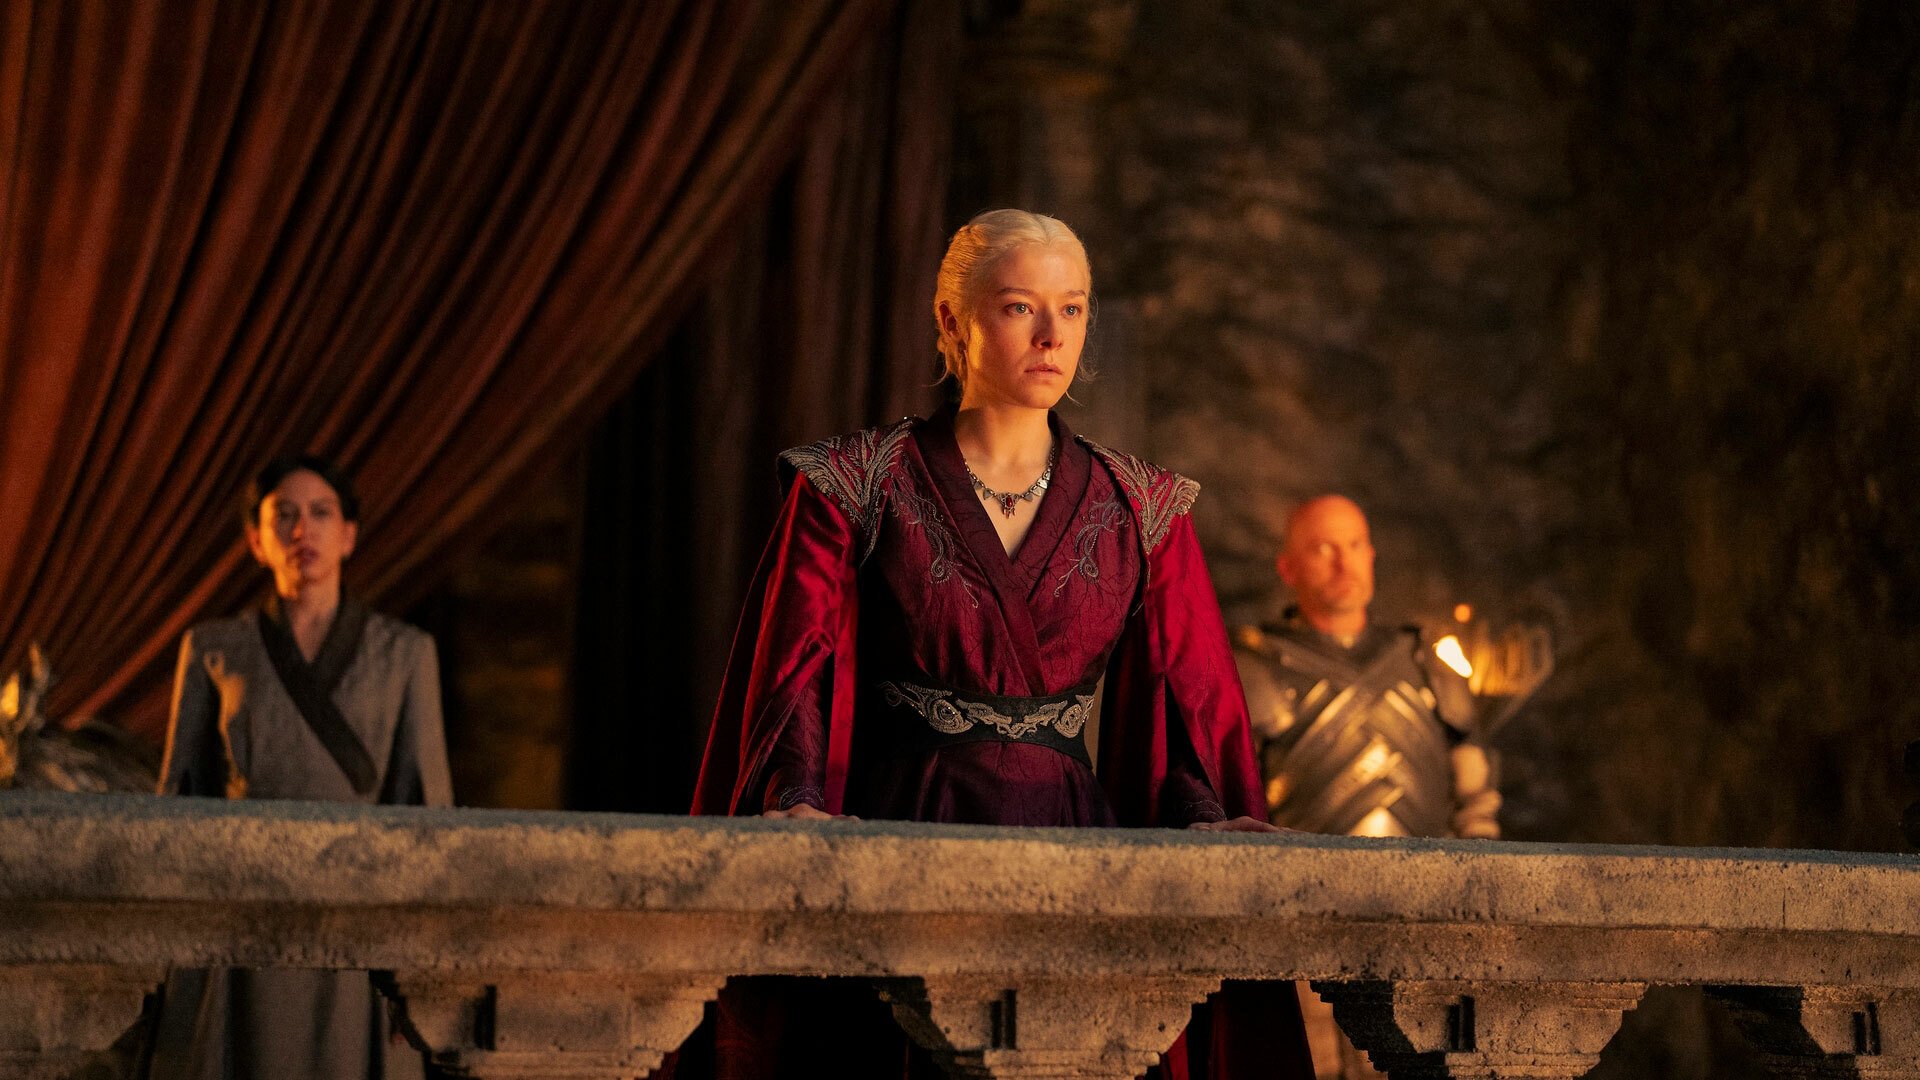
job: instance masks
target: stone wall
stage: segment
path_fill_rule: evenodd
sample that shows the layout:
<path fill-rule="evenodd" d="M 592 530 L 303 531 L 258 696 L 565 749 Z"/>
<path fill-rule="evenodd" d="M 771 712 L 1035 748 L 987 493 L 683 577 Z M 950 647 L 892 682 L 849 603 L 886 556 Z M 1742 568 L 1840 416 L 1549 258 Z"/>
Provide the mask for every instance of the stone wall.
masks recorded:
<path fill-rule="evenodd" d="M 1579 94 L 1571 168 L 1582 213 L 1559 415 L 1575 455 L 1571 482 L 1605 495 L 1606 525 L 1598 518 L 1574 555 L 1589 595 L 1608 597 L 1617 644 L 1598 655 L 1585 682 L 1570 681 L 1552 707 L 1571 711 L 1598 694 L 1605 672 L 1627 674 L 1654 701 L 1636 717 L 1609 721 L 1645 759 L 1668 762 L 1685 795 L 1619 753 L 1604 753 L 1594 787 L 1619 786 L 1628 797 L 1607 804 L 1602 827 L 1674 840 L 1899 850 L 1900 748 L 1920 727 L 1909 688 L 1920 673 L 1920 554 L 1911 506 L 1920 494 L 1920 469 L 1909 449 L 1920 370 L 1920 100 L 1920 8 L 1879 1 L 1779 8 L 1694 0 L 1669 17 L 1650 3 L 1555 28 L 1589 66 Z M 1612 745 L 1607 728 L 1574 738 L 1561 723 L 1553 749 L 1577 755 Z M 1629 800 L 1660 808 L 1636 816 Z"/>
<path fill-rule="evenodd" d="M 1271 552 L 1289 501 L 1320 490 L 1346 490 L 1369 509 L 1380 541 L 1386 605 L 1411 616 L 1440 617 L 1456 604 L 1519 597 L 1551 568 L 1539 556 L 1557 507 L 1536 463 L 1550 432 L 1541 371 L 1555 270 L 1565 258 L 1557 217 L 1566 210 L 1562 132 L 1540 122 L 1540 73 L 1511 56 L 1481 3 L 1418 4 L 1272 5 L 1253 16 L 1230 5 L 1143 5 L 1137 45 L 1120 72 L 1132 102 L 1116 194 L 1132 241 L 1109 259 L 1134 311 L 1133 354 L 1150 372 L 1150 450 L 1211 483 L 1200 517 L 1229 616 L 1257 617 L 1272 598 Z M 1536 556 L 1516 567 L 1513 552 Z"/>

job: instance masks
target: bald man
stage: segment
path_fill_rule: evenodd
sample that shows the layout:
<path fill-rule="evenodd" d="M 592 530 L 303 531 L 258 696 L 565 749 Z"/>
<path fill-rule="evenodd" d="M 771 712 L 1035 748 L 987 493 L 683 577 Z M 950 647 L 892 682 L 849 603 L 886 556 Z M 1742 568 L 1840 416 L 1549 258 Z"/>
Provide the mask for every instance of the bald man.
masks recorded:
<path fill-rule="evenodd" d="M 1260 753 L 1272 823 L 1308 831 L 1369 836 L 1461 836 L 1497 838 L 1500 797 L 1491 787 L 1487 755 L 1473 740 L 1477 707 L 1466 680 L 1441 662 L 1416 627 L 1387 627 L 1371 622 L 1375 554 L 1366 517 L 1359 506 L 1343 495 L 1327 494 L 1305 501 L 1289 515 L 1275 569 L 1295 598 L 1281 624 L 1236 631 L 1236 656 Z M 1329 1006 L 1301 984 L 1300 1000 L 1319 1080 L 1386 1080 L 1338 1029 Z"/>
<path fill-rule="evenodd" d="M 1380 626 L 1368 617 L 1374 591 L 1374 551 L 1367 519 L 1359 506 L 1343 495 L 1327 494 L 1303 502 L 1289 517 L 1275 568 L 1296 599 L 1282 624 L 1239 629 L 1236 653 L 1266 776 L 1271 821 L 1307 831 L 1361 835 L 1461 836 L 1497 839 L 1499 794 L 1491 788 L 1488 758 L 1474 738 L 1477 707 L 1465 679 L 1441 662 L 1417 628 Z"/>

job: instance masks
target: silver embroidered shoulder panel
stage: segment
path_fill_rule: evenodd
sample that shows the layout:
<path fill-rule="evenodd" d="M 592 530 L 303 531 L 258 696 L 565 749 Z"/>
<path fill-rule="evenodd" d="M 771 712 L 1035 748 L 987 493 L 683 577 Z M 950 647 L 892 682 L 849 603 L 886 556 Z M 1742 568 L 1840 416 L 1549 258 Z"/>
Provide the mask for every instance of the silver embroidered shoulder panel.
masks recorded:
<path fill-rule="evenodd" d="M 860 538 L 863 562 L 878 541 L 880 519 L 886 498 L 886 478 L 893 468 L 917 418 L 909 417 L 893 424 L 839 436 L 784 451 L 779 458 L 805 476 L 811 485 L 841 508 L 853 525 Z"/>
<path fill-rule="evenodd" d="M 937 732 L 948 735 L 960 734 L 980 725 L 990 726 L 1006 739 L 1019 740 L 1046 726 L 1068 739 L 1077 738 L 1091 715 L 1095 698 L 1093 694 L 1075 694 L 1070 700 L 1049 702 L 1021 715 L 1003 713 L 984 703 L 966 700 L 949 691 L 910 683 L 888 681 L 878 684 L 888 705 L 911 707 Z"/>
<path fill-rule="evenodd" d="M 1144 551 L 1150 555 L 1160 544 L 1178 516 L 1189 513 L 1200 491 L 1199 483 L 1177 473 L 1161 468 L 1132 455 L 1105 447 L 1081 437 L 1081 442 L 1107 465 L 1137 510 Z"/>

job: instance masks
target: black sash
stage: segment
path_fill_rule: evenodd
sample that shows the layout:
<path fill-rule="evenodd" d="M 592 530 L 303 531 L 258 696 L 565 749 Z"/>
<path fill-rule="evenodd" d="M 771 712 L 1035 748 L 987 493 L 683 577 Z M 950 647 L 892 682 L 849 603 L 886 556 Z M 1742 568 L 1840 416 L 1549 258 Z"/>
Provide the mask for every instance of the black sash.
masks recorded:
<path fill-rule="evenodd" d="M 1088 683 L 1051 696 L 1015 697 L 970 693 L 926 683 L 901 680 L 881 682 L 870 688 L 872 704 L 893 711 L 898 722 L 884 724 L 884 743 L 894 753 L 925 753 L 955 744 L 985 741 L 1018 742 L 1047 747 L 1073 758 L 1090 769 L 1093 762 L 1082 731 L 1092 716 L 1096 684 Z"/>
<path fill-rule="evenodd" d="M 372 792 L 377 780 L 375 763 L 332 697 L 357 651 L 369 615 L 366 608 L 350 597 L 343 597 L 321 649 L 311 665 L 304 660 L 277 596 L 264 603 L 256 618 L 264 646 L 281 683 L 304 720 L 349 780 L 357 794 Z"/>

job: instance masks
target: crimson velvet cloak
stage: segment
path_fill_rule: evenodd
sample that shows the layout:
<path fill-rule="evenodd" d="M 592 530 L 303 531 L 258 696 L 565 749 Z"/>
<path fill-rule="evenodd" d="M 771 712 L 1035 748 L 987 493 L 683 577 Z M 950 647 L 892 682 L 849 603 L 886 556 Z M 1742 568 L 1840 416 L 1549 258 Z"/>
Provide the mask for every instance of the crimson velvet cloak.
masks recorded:
<path fill-rule="evenodd" d="M 1008 557 L 966 474 L 948 410 L 925 422 L 914 418 L 783 453 L 787 497 L 747 599 L 695 797 L 696 814 L 750 814 L 800 803 L 870 818 L 1001 825 L 1183 827 L 1195 821 L 1266 813 L 1229 640 L 1188 514 L 1199 487 L 1185 477 L 1075 437 L 1053 416 L 1059 455 L 1054 477 L 1021 548 Z M 994 740 L 902 750 L 899 727 L 915 717 L 882 704 L 872 687 L 893 679 L 999 696 L 1050 696 L 1089 684 L 1106 677 L 1097 748 L 1098 771 L 1048 746 Z M 1196 1012 L 1196 1027 L 1165 1061 L 1167 1076 L 1311 1076 L 1291 984 L 1246 985 Z M 795 1007 L 816 1008 L 825 996 L 810 991 L 806 1006 L 768 1004 L 777 996 L 729 993 L 718 1004 L 719 1076 L 803 1075 L 809 1050 L 795 1038 L 822 1025 L 793 1018 Z M 879 1050 L 872 1076 L 922 1072 L 899 1035 L 876 1034 L 900 1044 Z M 850 1040 L 844 1010 L 829 1027 L 836 1075 L 867 1070 L 846 1059 Z M 1257 1023 L 1219 1023 L 1220 1012 L 1260 1011 Z"/>

